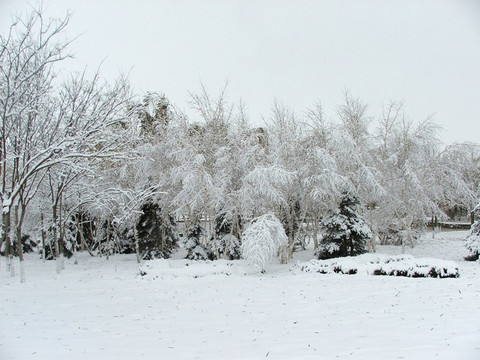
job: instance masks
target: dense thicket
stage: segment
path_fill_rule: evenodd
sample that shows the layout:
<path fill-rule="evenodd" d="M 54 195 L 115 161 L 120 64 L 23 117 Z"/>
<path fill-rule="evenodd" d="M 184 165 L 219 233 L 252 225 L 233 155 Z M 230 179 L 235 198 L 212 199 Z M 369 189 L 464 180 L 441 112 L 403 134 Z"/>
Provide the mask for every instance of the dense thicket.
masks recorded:
<path fill-rule="evenodd" d="M 2 205 L 1 250 L 9 257 L 14 255 L 13 241 L 22 260 L 21 241 L 24 232 L 45 245 L 56 259 L 66 251 L 88 250 L 92 255 L 129 251 L 137 253 L 137 258 L 169 257 L 176 244 L 176 231 L 185 233 L 191 258 L 239 258 L 243 234 L 253 219 L 269 214 L 280 220 L 287 238 L 286 253 L 287 259 L 305 238 L 312 239 L 316 248 L 321 240 L 322 220 L 337 208 L 344 192 L 354 195 L 359 201 L 357 210 L 372 231 L 374 238 L 403 245 L 414 244 L 417 233 L 433 215 L 445 219 L 447 210 L 455 208 L 468 215 L 480 196 L 480 150 L 478 144 L 455 144 L 444 147 L 438 140 L 439 128 L 431 118 L 417 122 L 409 120 L 402 103 L 391 102 L 380 114 L 370 114 L 367 104 L 347 93 L 336 114 L 328 114 L 333 121 L 327 121 L 319 104 L 298 115 L 281 104 L 275 103 L 265 125 L 260 127 L 248 119 L 244 106 L 229 104 L 225 92 L 214 98 L 204 89 L 192 96 L 193 115 L 187 116 L 175 108 L 164 95 L 151 92 L 140 98 L 131 94 L 127 80 L 120 78 L 112 83 L 103 82 L 98 75 L 72 74 L 52 86 L 69 46 L 61 34 L 70 19 L 47 20 L 37 11 L 12 25 L 11 31 L 0 38 L 0 115 L 2 123 L 0 138 L 0 194 Z"/>

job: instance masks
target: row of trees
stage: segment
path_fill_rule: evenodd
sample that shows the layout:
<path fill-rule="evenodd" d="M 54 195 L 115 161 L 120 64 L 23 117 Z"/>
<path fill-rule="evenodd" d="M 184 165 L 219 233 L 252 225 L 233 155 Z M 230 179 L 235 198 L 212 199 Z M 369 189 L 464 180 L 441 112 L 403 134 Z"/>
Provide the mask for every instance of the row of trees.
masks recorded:
<path fill-rule="evenodd" d="M 68 57 L 68 42 L 62 36 L 69 19 L 45 20 L 41 11 L 35 11 L 26 18 L 16 20 L 7 35 L 0 37 L 0 115 L 2 119 L 0 161 L 2 216 L 1 249 L 10 259 L 15 249 L 22 263 L 22 236 L 25 231 L 42 239 L 44 251 L 59 259 L 66 253 L 80 249 L 109 256 L 113 252 L 135 251 L 137 258 L 168 257 L 177 245 L 176 220 L 184 221 L 190 257 L 239 257 L 243 233 L 251 220 L 269 213 L 281 221 L 287 240 L 283 256 L 286 262 L 297 246 L 302 246 L 307 235 L 318 248 L 322 218 L 338 207 L 344 193 L 354 194 L 359 201 L 359 208 L 377 240 L 404 245 L 414 243 L 417 232 L 432 215 L 443 217 L 447 209 L 457 207 L 469 212 L 480 196 L 480 149 L 476 144 L 457 144 L 445 147 L 438 140 L 439 127 L 430 119 L 417 123 L 409 120 L 402 103 L 392 102 L 377 116 L 369 114 L 367 105 L 347 93 L 333 121 L 327 121 L 319 104 L 299 115 L 275 102 L 270 116 L 261 127 L 251 126 L 244 105 L 229 104 L 224 91 L 213 99 L 204 88 L 190 98 L 195 116 L 189 117 L 174 107 L 162 94 L 149 93 L 140 101 L 131 93 L 127 82 L 123 77 L 111 84 L 102 81 L 98 74 L 89 80 L 85 74 L 69 74 L 60 79 L 58 65 Z"/>

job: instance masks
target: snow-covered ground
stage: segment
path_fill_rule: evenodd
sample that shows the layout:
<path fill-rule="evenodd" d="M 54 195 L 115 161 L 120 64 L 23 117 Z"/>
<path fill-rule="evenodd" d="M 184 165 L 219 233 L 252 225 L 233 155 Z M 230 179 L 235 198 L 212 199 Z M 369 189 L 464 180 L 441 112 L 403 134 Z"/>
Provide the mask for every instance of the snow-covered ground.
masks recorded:
<path fill-rule="evenodd" d="M 261 359 L 480 359 L 480 264 L 462 261 L 465 252 L 462 241 L 468 231 L 438 233 L 435 239 L 428 233 L 421 244 L 406 251 L 416 257 L 429 257 L 456 261 L 460 272 L 460 279 L 443 279 L 306 273 L 291 265 L 271 265 L 265 274 L 254 274 L 244 262 L 194 262 L 177 259 L 142 263 L 142 277 L 134 256 L 119 256 L 116 261 L 82 255 L 66 261 L 65 269 L 59 276 L 55 272 L 55 263 L 39 261 L 37 254 L 28 256 L 26 262 L 27 282 L 22 284 L 6 272 L 4 258 L 0 258 L 0 359 Z M 394 247 L 378 247 L 378 253 L 399 254 L 402 249 Z M 296 253 L 295 262 L 311 260 L 311 252 Z"/>

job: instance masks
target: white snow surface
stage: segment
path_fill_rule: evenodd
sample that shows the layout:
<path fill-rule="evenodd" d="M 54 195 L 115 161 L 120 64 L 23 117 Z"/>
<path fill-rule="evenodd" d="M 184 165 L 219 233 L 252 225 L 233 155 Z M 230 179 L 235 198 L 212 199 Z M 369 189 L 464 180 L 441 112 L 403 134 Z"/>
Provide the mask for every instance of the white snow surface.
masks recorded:
<path fill-rule="evenodd" d="M 134 256 L 117 256 L 115 271 L 115 259 L 95 258 L 82 254 L 65 262 L 65 270 L 57 276 L 54 262 L 42 262 L 37 255 L 29 255 L 26 260 L 27 282 L 22 284 L 6 272 L 4 258 L 0 258 L 0 359 L 260 359 L 480 359 L 480 263 L 462 261 L 466 252 L 463 239 L 468 235 L 468 231 L 438 233 L 433 240 L 430 234 L 425 235 L 420 245 L 405 252 L 417 257 L 426 257 L 454 261 L 459 268 L 460 278 L 453 279 L 392 277 L 384 276 L 305 273 L 297 270 L 298 265 L 312 259 L 312 251 L 296 253 L 295 265 L 268 265 L 265 274 L 260 274 L 243 261 L 196 262 L 176 259 L 148 261 L 140 265 L 145 275 L 141 276 Z M 398 255 L 402 248 L 377 247 L 379 253 Z"/>

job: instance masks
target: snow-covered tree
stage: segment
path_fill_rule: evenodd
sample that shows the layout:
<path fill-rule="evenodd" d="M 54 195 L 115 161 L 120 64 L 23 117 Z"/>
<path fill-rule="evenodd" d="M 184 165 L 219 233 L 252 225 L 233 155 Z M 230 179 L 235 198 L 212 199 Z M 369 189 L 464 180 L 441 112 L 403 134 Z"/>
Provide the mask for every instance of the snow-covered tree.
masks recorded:
<path fill-rule="evenodd" d="M 199 220 L 196 220 L 190 227 L 187 231 L 186 238 L 184 245 L 185 249 L 187 250 L 187 254 L 186 258 L 192 260 L 214 260 L 214 255 L 212 250 L 201 242 L 201 238 L 204 234 L 205 230 L 201 225 Z"/>
<path fill-rule="evenodd" d="M 275 258 L 278 257 L 281 263 L 285 263 L 288 258 L 288 239 L 281 221 L 275 215 L 268 213 L 254 219 L 243 233 L 242 251 L 242 255 L 250 264 L 254 266 L 260 271 L 264 271 L 264 267 Z"/>
<path fill-rule="evenodd" d="M 235 229 L 232 221 L 229 217 L 227 213 L 224 212 L 217 215 L 215 222 L 215 230 L 218 241 L 218 250 L 220 257 L 225 259 L 232 260 L 240 259 L 241 255 L 240 243 L 238 235 L 234 235 L 233 233 Z"/>
<path fill-rule="evenodd" d="M 380 174 L 380 183 L 385 192 L 378 198 L 372 207 L 376 220 L 376 227 L 383 242 L 395 243 L 404 247 L 407 245 L 414 246 L 418 233 L 432 214 L 444 214 L 439 206 L 442 198 L 441 180 L 438 176 L 437 171 L 441 165 L 439 154 L 438 126 L 430 118 L 416 124 L 408 119 L 402 103 L 391 103 L 384 111 L 377 132 L 377 150 L 375 154 L 375 166 Z"/>
<path fill-rule="evenodd" d="M 140 208 L 142 213 L 139 217 L 137 227 L 139 242 L 139 248 L 142 260 L 150 260 L 156 258 L 166 258 L 170 257 L 172 253 L 178 246 L 178 234 L 177 234 L 175 221 L 171 215 L 165 216 L 162 211 L 159 205 L 148 201 Z"/>
<path fill-rule="evenodd" d="M 359 203 L 356 197 L 348 193 L 344 193 L 341 200 L 338 210 L 332 215 L 323 221 L 324 233 L 317 254 L 319 259 L 325 259 L 329 258 L 359 255 L 366 252 L 366 243 L 372 236 L 371 231 L 363 219 L 358 213 L 356 209 Z"/>
<path fill-rule="evenodd" d="M 466 247 L 470 253 L 466 258 L 466 260 L 475 261 L 479 259 L 480 255 L 480 220 L 477 220 L 472 226 L 470 235 L 466 239 Z M 478 204 L 473 212 L 480 212 L 480 204 Z"/>

